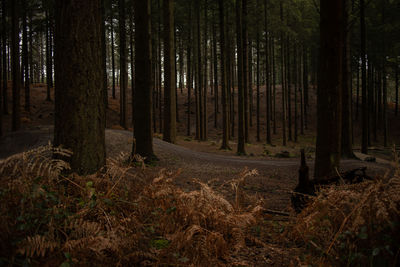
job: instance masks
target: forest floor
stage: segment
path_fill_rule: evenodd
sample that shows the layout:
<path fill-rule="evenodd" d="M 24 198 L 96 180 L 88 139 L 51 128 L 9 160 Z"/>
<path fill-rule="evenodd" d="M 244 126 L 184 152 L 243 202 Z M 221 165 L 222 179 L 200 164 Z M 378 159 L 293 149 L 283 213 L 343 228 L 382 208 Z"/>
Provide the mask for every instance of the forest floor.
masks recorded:
<path fill-rule="evenodd" d="M 163 168 L 180 174 L 174 178 L 174 184 L 186 191 L 199 189 L 199 185 L 194 179 L 207 183 L 217 192 L 221 194 L 228 200 L 233 200 L 235 196 L 228 181 L 238 177 L 244 169 L 257 169 L 257 174 L 247 179 L 242 188 L 247 195 L 260 197 L 263 201 L 264 208 L 293 214 L 290 204 L 291 193 L 297 183 L 299 163 L 299 149 L 305 147 L 311 178 L 313 174 L 313 161 L 315 149 L 315 137 L 313 133 L 315 129 L 315 120 L 310 115 L 309 128 L 304 136 L 299 136 L 299 143 L 289 142 L 287 147 L 277 145 L 267 145 L 262 142 L 255 142 L 246 145 L 248 156 L 235 156 L 236 142 L 230 141 L 231 150 L 220 150 L 220 133 L 212 127 L 214 114 L 209 114 L 209 141 L 197 142 L 193 136 L 185 136 L 186 128 L 184 123 L 178 124 L 178 139 L 176 145 L 167 143 L 161 140 L 161 134 L 155 134 L 154 143 L 154 150 L 160 160 L 156 165 L 145 169 L 145 176 L 151 179 L 155 178 Z M 52 141 L 53 129 L 52 125 L 54 118 L 54 102 L 45 101 L 46 86 L 36 86 L 32 91 L 31 112 L 22 112 L 22 130 L 14 133 L 7 133 L 0 141 L 0 159 L 46 144 Z M 123 153 L 127 154 L 131 153 L 133 139 L 131 130 L 122 130 L 118 125 L 118 114 L 119 106 L 117 100 L 110 99 L 110 107 L 107 117 L 106 143 L 108 157 L 114 158 Z M 390 161 L 392 153 L 391 148 L 376 146 L 372 151 L 373 155 L 377 158 L 377 162 L 367 162 L 360 160 L 343 160 L 341 166 L 342 171 L 367 166 L 369 176 L 382 176 L 391 168 Z M 283 266 L 298 262 L 291 253 L 289 249 L 278 252 L 271 246 L 268 254 L 259 250 L 252 250 L 253 255 L 246 255 L 250 258 L 254 256 L 254 265 L 268 265 Z M 261 239 L 271 244 L 277 244 L 275 238 L 282 232 L 289 218 L 276 215 L 266 215 L 263 226 L 269 229 Z M 180 115 L 183 122 L 185 114 L 185 98 L 183 94 L 180 98 Z M 10 129 L 11 116 L 5 116 L 5 128 Z M 274 135 L 274 144 L 281 144 L 280 136 Z M 289 152 L 289 158 L 282 158 L 278 155 L 285 151 Z M 365 159 L 366 155 L 355 152 L 360 159 Z M 250 132 L 253 139 L 255 136 L 255 125 Z M 212 98 L 208 109 L 213 110 Z M 397 138 L 393 133 L 392 140 Z"/>
<path fill-rule="evenodd" d="M 178 90 L 179 115 L 182 122 L 178 124 L 178 135 L 177 144 L 173 145 L 163 142 L 161 134 L 156 134 L 154 139 L 155 151 L 160 160 L 154 171 L 164 168 L 175 170 L 182 168 L 182 173 L 175 182 L 185 187 L 190 187 L 190 179 L 197 178 L 206 182 L 217 178 L 221 183 L 238 175 L 244 168 L 257 169 L 260 174 L 252 179 L 252 183 L 247 186 L 249 190 L 266 198 L 270 208 L 282 210 L 287 208 L 289 204 L 289 192 L 296 186 L 300 149 L 304 147 L 310 166 L 310 172 L 311 178 L 313 173 L 313 161 L 315 149 L 315 116 L 309 116 L 308 127 L 304 135 L 299 136 L 298 142 L 289 141 L 287 146 L 279 145 L 283 142 L 279 135 L 273 135 L 273 145 L 267 145 L 263 142 L 255 142 L 256 129 L 255 125 L 250 128 L 250 139 L 254 141 L 246 145 L 247 156 L 237 157 L 235 153 L 237 144 L 235 138 L 229 143 L 232 150 L 220 150 L 221 138 L 220 128 L 214 129 L 214 107 L 212 95 L 208 100 L 209 119 L 208 123 L 209 131 L 208 140 L 200 142 L 194 139 L 194 124 L 191 128 L 192 136 L 186 136 L 186 113 L 187 104 L 186 95 Z M 0 142 L 0 158 L 40 145 L 44 145 L 51 141 L 53 128 L 48 126 L 54 123 L 54 101 L 45 101 L 47 88 L 45 84 L 36 84 L 31 90 L 31 112 L 22 109 L 21 119 L 22 125 L 20 132 L 7 134 Z M 130 153 L 132 138 L 130 131 L 124 131 L 119 125 L 119 94 L 116 90 L 116 99 L 110 98 L 107 114 L 107 138 L 108 156 L 115 157 L 121 152 Z M 370 163 L 358 160 L 343 160 L 341 169 L 346 170 L 363 166 L 367 166 L 372 175 L 381 174 L 390 164 L 392 157 L 392 147 L 386 148 L 378 145 L 370 150 L 371 155 L 377 157 L 377 163 Z M 390 140 L 396 141 L 400 136 L 395 134 L 400 130 L 400 125 L 391 124 L 392 130 Z M 310 107 L 309 114 L 315 114 L 315 93 L 310 93 Z M 7 133 L 11 127 L 11 116 L 7 115 L 5 119 L 4 129 Z M 128 121 L 131 121 L 131 99 L 128 97 Z M 265 109 L 263 98 L 265 91 L 261 90 L 261 111 Z M 368 155 L 359 154 L 355 148 L 356 156 L 364 160 Z M 265 125 L 261 123 L 261 136 L 265 135 Z M 265 112 L 261 112 L 260 117 L 261 122 L 265 120 Z M 280 133 L 280 122 L 277 120 L 277 132 Z M 279 107 L 279 93 L 277 93 L 277 107 Z M 218 127 L 221 122 L 221 115 L 219 115 Z M 190 120 L 195 121 L 194 114 Z M 11 101 L 8 107 L 11 111 Z M 356 133 L 359 127 L 354 127 Z M 51 97 L 55 92 L 51 90 Z M 25 99 L 22 93 L 21 100 Z M 279 111 L 276 117 L 280 117 Z M 286 156 L 280 156 L 287 152 Z"/>

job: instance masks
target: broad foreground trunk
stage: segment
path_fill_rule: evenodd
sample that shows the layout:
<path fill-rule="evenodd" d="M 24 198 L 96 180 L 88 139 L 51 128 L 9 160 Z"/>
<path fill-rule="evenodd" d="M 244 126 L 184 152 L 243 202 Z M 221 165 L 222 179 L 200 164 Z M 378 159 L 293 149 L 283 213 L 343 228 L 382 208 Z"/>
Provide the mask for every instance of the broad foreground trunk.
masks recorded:
<path fill-rule="evenodd" d="M 95 172 L 105 164 L 105 116 L 102 61 L 100 0 L 87 1 L 79 0 L 67 0 L 63 1 L 56 1 L 55 9 L 56 13 L 56 43 L 55 72 L 57 84 L 55 95 L 55 132 L 54 143 L 57 147 L 61 145 L 73 151 L 71 165 L 72 169 L 80 174 L 86 174 Z"/>

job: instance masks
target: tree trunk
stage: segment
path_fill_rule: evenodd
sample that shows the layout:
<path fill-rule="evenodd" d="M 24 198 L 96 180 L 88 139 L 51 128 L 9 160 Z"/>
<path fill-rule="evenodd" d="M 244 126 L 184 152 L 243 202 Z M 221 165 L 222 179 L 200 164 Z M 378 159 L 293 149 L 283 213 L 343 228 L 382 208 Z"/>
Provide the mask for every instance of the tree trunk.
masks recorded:
<path fill-rule="evenodd" d="M 342 59 L 343 27 L 337 27 L 342 24 L 343 10 L 343 1 L 321 1 L 320 41 L 320 54 L 319 79 L 317 94 L 317 137 L 315 167 L 315 179 L 323 179 L 333 174 L 340 163 L 341 147 L 341 143 L 342 89 Z"/>
<path fill-rule="evenodd" d="M 399 107 L 399 74 L 399 68 L 398 63 L 399 65 L 397 58 L 395 64 L 395 93 L 396 97 L 395 104 L 395 113 L 396 117 L 398 115 Z"/>
<path fill-rule="evenodd" d="M 261 142 L 260 133 L 260 29 L 258 11 L 260 7 L 259 0 L 257 0 L 256 6 L 257 14 L 256 35 L 256 51 L 257 49 L 256 58 L 256 128 L 257 126 L 256 134 L 257 142 Z M 266 84 L 266 95 L 267 103 L 266 108 L 267 118 L 267 126 L 268 124 L 268 113 L 269 115 L 268 108 L 268 87 Z M 266 44 L 266 52 L 268 46 Z M 266 35 L 266 41 L 268 37 Z"/>
<path fill-rule="evenodd" d="M 266 75 L 265 73 L 266 79 L 266 104 L 267 102 L 266 109 L 266 140 L 267 144 L 272 144 L 271 133 L 271 119 L 272 115 L 271 113 L 272 109 L 271 104 L 272 104 L 271 97 L 271 89 L 270 72 L 269 65 L 270 63 L 268 49 L 269 51 L 268 36 L 268 17 L 267 8 L 268 0 L 265 0 L 264 7 L 264 19 L 265 19 L 264 23 L 265 39 L 265 61 L 266 71 L 265 69 Z M 272 42 L 273 44 L 273 39 Z"/>
<path fill-rule="evenodd" d="M 216 24 L 216 19 L 215 12 L 213 12 L 213 15 L 214 21 L 212 25 L 213 39 L 213 53 L 214 81 L 214 128 L 217 128 L 218 124 L 219 102 L 219 91 L 218 70 L 218 64 L 217 43 L 217 32 L 215 24 Z M 226 59 L 225 62 L 225 66 L 224 64 L 225 72 L 225 78 L 226 76 Z M 220 34 L 224 33 L 226 29 L 222 28 L 223 32 L 220 32 Z M 225 16 L 222 12 L 222 19 L 224 20 Z M 222 79 L 222 72 L 221 74 L 221 81 Z M 225 87 L 226 85 L 226 79 L 225 81 Z M 224 44 L 224 49 L 226 49 L 225 46 Z M 222 2 L 222 8 L 223 6 L 223 2 Z M 221 64 L 223 63 L 221 60 Z M 222 64 L 221 67 L 222 69 Z"/>
<path fill-rule="evenodd" d="M 368 114 L 367 95 L 366 72 L 366 40 L 365 9 L 364 0 L 360 0 L 360 16 L 361 38 L 361 48 L 360 52 L 361 56 L 361 63 L 362 95 L 362 139 L 361 152 L 368 155 Z"/>
<path fill-rule="evenodd" d="M 107 109 L 108 107 L 108 92 L 107 71 L 107 55 L 106 42 L 105 21 L 105 0 L 101 0 L 101 37 L 102 47 L 101 45 L 102 51 L 102 58 L 103 76 L 103 80 L 104 100 L 104 104 Z"/>
<path fill-rule="evenodd" d="M 288 108 L 287 112 L 288 116 L 287 115 L 288 121 L 287 119 L 288 127 L 288 141 L 292 141 L 292 95 L 292 90 L 291 69 L 292 71 L 291 64 L 291 54 L 290 39 L 291 38 L 287 37 L 286 50 L 287 54 L 286 63 L 287 81 L 287 108 Z M 288 19 L 288 23 L 289 25 L 289 21 Z"/>
<path fill-rule="evenodd" d="M 20 129 L 20 91 L 21 87 L 20 78 L 20 71 L 19 48 L 19 5 L 17 1 L 11 1 L 11 54 L 12 79 L 13 83 L 12 88 L 12 95 L 13 103 L 12 112 L 13 110 L 12 117 L 12 131 L 16 131 Z"/>
<path fill-rule="evenodd" d="M 106 157 L 105 144 L 105 114 L 104 101 L 103 78 L 101 39 L 101 23 L 100 0 L 87 1 L 73 0 L 55 2 L 56 36 L 55 44 L 57 53 L 55 59 L 55 72 L 57 84 L 55 95 L 55 130 L 54 142 L 55 146 L 63 146 L 71 150 L 73 154 L 70 160 L 72 170 L 80 174 L 89 174 L 95 172 L 104 166 Z"/>
<path fill-rule="evenodd" d="M 341 26 L 343 33 L 343 40 L 342 63 L 342 122 L 341 145 L 341 154 L 342 158 L 355 158 L 352 147 L 352 114 L 351 109 L 352 105 L 351 76 L 351 65 L 350 42 L 349 15 L 349 1 L 343 0 L 343 21 Z"/>
<path fill-rule="evenodd" d="M 115 99 L 116 99 L 116 89 L 115 68 L 115 52 L 114 37 L 114 33 L 113 14 L 113 7 L 112 2 L 114 1 L 110 1 L 110 22 L 111 40 L 111 56 L 112 74 L 112 98 Z"/>
<path fill-rule="evenodd" d="M 208 0 L 203 0 L 205 1 L 204 8 L 204 37 L 203 41 L 204 51 L 204 72 L 203 70 L 204 76 L 203 97 L 203 104 L 202 108 L 203 112 L 202 121 L 202 140 L 205 141 L 207 140 L 208 117 L 207 110 L 207 105 L 208 73 L 208 51 L 207 47 L 208 37 Z"/>
<path fill-rule="evenodd" d="M 163 140 L 172 143 L 176 143 L 176 99 L 175 64 L 174 32 L 174 0 L 163 0 L 163 10 L 164 32 L 164 123 Z"/>
<path fill-rule="evenodd" d="M 243 51 L 242 56 L 242 68 L 243 74 L 242 72 L 243 85 L 242 83 L 244 94 L 244 131 L 245 143 L 249 143 L 249 79 L 248 70 L 249 72 L 248 57 L 248 42 L 247 19 L 248 21 L 247 15 L 248 11 L 247 10 L 247 0 L 242 0 L 242 19 L 241 17 L 242 23 L 242 47 Z"/>
<path fill-rule="evenodd" d="M 294 142 L 297 142 L 298 140 L 298 87 L 298 79 L 297 72 L 299 67 L 297 63 L 297 50 L 295 45 L 293 53 L 293 60 L 294 60 L 293 64 L 293 68 L 294 72 L 293 73 L 294 75 L 293 79 L 294 87 Z"/>
<path fill-rule="evenodd" d="M 192 51 L 192 2 L 190 2 L 189 7 L 189 28 L 188 32 L 187 49 L 187 92 L 188 90 L 187 97 L 187 136 L 191 136 L 191 91 L 193 83 L 192 66 L 192 55 L 191 57 Z"/>
<path fill-rule="evenodd" d="M 283 146 L 286 146 L 286 141 L 287 143 L 286 136 L 286 123 L 287 119 L 286 108 L 286 92 L 284 84 L 285 76 L 284 65 L 284 48 L 283 50 L 284 44 L 284 34 L 282 29 L 280 34 L 281 36 L 281 79 L 282 99 L 281 98 L 282 106 L 282 142 Z M 281 1 L 280 4 L 280 17 L 282 25 L 284 23 L 283 18 L 283 6 Z"/>
<path fill-rule="evenodd" d="M 127 60 L 126 37 L 126 30 L 125 21 L 126 19 L 125 0 L 119 0 L 118 6 L 119 8 L 119 41 L 120 63 L 120 126 L 127 130 L 126 102 L 127 103 L 126 95 L 127 87 Z"/>
<path fill-rule="evenodd" d="M 223 131 L 222 142 L 221 149 L 230 149 L 229 144 L 229 122 L 228 113 L 227 82 L 227 77 L 226 73 L 227 69 L 227 62 L 225 52 L 227 51 L 225 41 L 225 23 L 224 4 L 224 0 L 218 0 L 219 13 L 219 17 L 220 37 L 220 49 L 221 55 L 220 60 L 221 60 L 220 64 L 221 68 L 221 82 L 222 104 L 222 109 L 223 113 L 222 115 L 223 123 L 222 127 Z"/>
<path fill-rule="evenodd" d="M 6 20 L 7 12 L 7 0 L 2 0 L 2 29 L 1 36 L 3 45 L 2 48 L 2 67 L 3 77 L 2 84 L 3 106 L 1 110 L 0 110 L 4 115 L 8 115 L 8 93 L 7 82 L 8 78 L 7 63 L 7 30 L 8 32 Z"/>
<path fill-rule="evenodd" d="M 152 129 L 151 125 L 152 121 L 152 90 L 151 63 L 152 54 L 151 49 L 151 5 L 149 0 L 142 0 L 140 1 L 134 1 L 135 39 L 135 65 L 142 67 L 136 69 L 135 89 L 134 108 L 135 106 L 134 121 L 134 135 L 136 147 L 134 147 L 132 153 L 134 154 L 138 154 L 150 161 L 154 159 Z"/>
<path fill-rule="evenodd" d="M 236 3 L 236 19 L 237 49 L 237 53 L 238 61 L 237 65 L 238 87 L 238 139 L 237 154 L 242 155 L 246 153 L 245 150 L 245 92 L 247 87 L 244 85 L 246 80 L 244 77 L 246 73 L 244 69 L 246 55 L 246 51 L 243 48 L 244 41 L 242 37 L 244 32 L 242 28 L 242 22 L 243 14 L 242 10 L 246 0 L 237 0 Z"/>
<path fill-rule="evenodd" d="M 22 65 L 21 63 L 22 71 L 22 83 L 24 83 L 25 95 L 25 103 L 24 107 L 27 112 L 31 111 L 30 110 L 30 83 L 29 70 L 28 49 L 28 44 L 27 23 L 27 5 L 26 0 L 22 0 L 22 13 L 23 11 L 22 20 L 22 40 Z"/>
<path fill-rule="evenodd" d="M 386 61 L 386 39 L 385 28 L 383 28 L 382 33 L 382 76 L 383 104 L 383 129 L 384 143 L 384 147 L 388 147 L 388 131 L 387 110 L 387 92 Z M 383 0 L 382 3 L 382 25 L 385 25 L 385 15 L 386 9 L 385 0 Z"/>
<path fill-rule="evenodd" d="M 46 9 L 45 14 L 46 18 L 46 76 L 47 90 L 47 94 L 46 101 L 51 101 L 51 90 L 52 86 L 51 82 L 52 76 L 51 58 L 52 56 L 50 46 L 50 41 L 51 43 L 50 36 L 50 21 L 49 12 L 47 7 L 45 7 Z"/>
<path fill-rule="evenodd" d="M 129 31 L 130 29 L 129 35 L 130 57 L 131 79 L 131 102 L 132 114 L 131 123 L 133 128 L 134 122 L 134 117 L 135 109 L 134 105 L 135 91 L 135 70 L 134 57 L 135 59 L 134 52 L 134 32 L 133 13 L 134 11 L 132 6 L 129 13 Z M 156 131 L 156 124 L 154 118 L 155 118 L 153 115 L 153 120 L 154 134 Z M 154 102 L 152 102 L 152 114 L 155 114 L 155 107 Z M 153 83 L 155 80 L 155 76 L 154 78 L 155 71 L 152 71 L 152 79 Z M 154 101 L 154 89 L 152 92 L 153 101 Z M 154 82 L 153 85 L 154 87 Z"/>

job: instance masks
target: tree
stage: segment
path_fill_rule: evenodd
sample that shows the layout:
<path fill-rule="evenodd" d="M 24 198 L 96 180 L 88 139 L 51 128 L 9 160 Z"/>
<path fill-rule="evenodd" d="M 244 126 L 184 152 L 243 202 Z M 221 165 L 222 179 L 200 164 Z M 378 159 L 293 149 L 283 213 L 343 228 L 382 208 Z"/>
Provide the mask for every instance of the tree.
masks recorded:
<path fill-rule="evenodd" d="M 317 94 L 317 141 L 316 146 L 315 179 L 322 179 L 334 173 L 335 168 L 339 167 L 341 150 L 341 142 L 342 88 L 342 57 L 343 27 L 337 27 L 337 25 L 341 25 L 343 16 L 343 0 L 337 0 L 335 1 L 321 1 L 320 14 L 320 57 L 319 74 Z"/>
<path fill-rule="evenodd" d="M 11 51 L 12 79 L 13 83 L 12 88 L 12 97 L 13 101 L 12 112 L 12 131 L 16 131 L 20 129 L 20 90 L 21 86 L 20 79 L 20 71 L 19 48 L 19 5 L 18 1 L 11 1 Z"/>
<path fill-rule="evenodd" d="M 22 47 L 22 73 L 23 73 L 22 77 L 22 81 L 24 81 L 25 95 L 25 110 L 29 112 L 30 110 L 30 82 L 28 52 L 28 45 L 27 24 L 27 8 L 28 10 L 27 2 L 26 0 L 22 0 L 22 9 L 23 13 L 22 20 L 22 29 L 23 35 L 22 33 L 23 38 Z"/>
<path fill-rule="evenodd" d="M 46 73 L 47 91 L 47 95 L 46 99 L 47 101 L 51 101 L 51 89 L 53 86 L 53 80 L 52 59 L 52 52 L 51 45 L 52 41 L 51 34 L 51 20 L 49 12 L 49 8 L 43 1 L 43 5 L 45 9 L 46 30 Z"/>
<path fill-rule="evenodd" d="M 366 46 L 365 11 L 365 7 L 364 0 L 360 0 L 360 10 L 361 44 L 360 57 L 361 55 L 361 76 L 362 98 L 362 137 L 361 152 L 367 155 L 368 151 L 368 114 L 367 95 L 366 72 Z"/>
<path fill-rule="evenodd" d="M 351 73 L 351 66 L 350 59 L 351 61 L 350 46 L 350 38 L 349 15 L 349 6 L 350 2 L 346 0 L 341 0 L 344 2 L 343 7 L 343 21 L 341 26 L 343 33 L 343 39 L 342 62 L 342 123 L 341 146 L 341 156 L 344 158 L 355 158 L 352 147 L 353 142 L 352 141 L 352 90 L 351 84 L 352 80 Z"/>
<path fill-rule="evenodd" d="M 228 109 L 227 104 L 228 106 L 227 91 L 227 80 L 226 73 L 227 67 L 225 51 L 226 51 L 225 38 L 225 25 L 224 4 L 224 0 L 218 0 L 219 14 L 220 38 L 220 46 L 221 56 L 220 60 L 221 70 L 221 82 L 222 104 L 222 109 L 223 114 L 222 115 L 223 123 L 222 127 L 223 131 L 222 142 L 221 149 L 230 149 L 229 144 L 229 126 Z"/>
<path fill-rule="evenodd" d="M 115 99 L 116 99 L 116 92 L 115 87 L 116 83 L 115 78 L 115 55 L 114 50 L 115 52 L 114 37 L 114 32 L 113 13 L 113 1 L 111 0 L 110 3 L 110 23 L 111 41 L 111 56 L 112 74 L 112 98 Z"/>
<path fill-rule="evenodd" d="M 174 35 L 175 30 L 174 25 L 174 0 L 163 0 L 164 34 L 164 101 L 164 115 L 163 140 L 172 143 L 176 143 L 176 91 L 175 58 Z"/>
<path fill-rule="evenodd" d="M 135 141 L 132 153 L 134 154 L 138 154 L 150 161 L 156 158 L 153 151 L 152 122 L 152 96 L 153 86 L 151 72 L 152 59 L 151 42 L 151 15 L 150 0 L 142 0 L 140 1 L 134 1 L 135 40 L 135 66 L 142 66 L 136 69 L 135 89 L 134 108 L 134 135 Z"/>
<path fill-rule="evenodd" d="M 105 22 L 105 0 L 101 0 L 101 32 L 102 52 L 102 56 L 103 76 L 103 80 L 104 100 L 104 104 L 107 109 L 108 107 L 108 92 L 107 71 L 107 59 L 106 38 L 106 34 L 105 27 L 106 29 Z"/>
<path fill-rule="evenodd" d="M 2 48 L 2 67 L 3 77 L 2 82 L 3 108 L 0 112 L 1 112 L 6 115 L 8 115 L 8 109 L 7 80 L 7 53 L 6 49 L 7 39 L 7 25 L 6 21 L 7 11 L 7 0 L 2 0 L 2 19 L 1 21 L 2 25 L 2 29 L 1 36 L 3 45 Z"/>
<path fill-rule="evenodd" d="M 126 103 L 127 103 L 126 95 L 128 79 L 127 68 L 127 59 L 126 36 L 126 32 L 125 21 L 126 19 L 125 0 L 119 0 L 119 41 L 120 63 L 120 124 L 123 128 L 127 129 Z"/>
<path fill-rule="evenodd" d="M 237 154 L 242 155 L 246 153 L 245 150 L 245 91 L 244 81 L 243 77 L 245 76 L 244 67 L 245 55 L 244 57 L 245 52 L 243 49 L 243 42 L 242 17 L 242 13 L 243 3 L 247 0 L 236 0 L 236 24 L 237 46 L 238 54 L 237 56 L 238 60 L 237 66 L 238 88 L 238 137 Z"/>
<path fill-rule="evenodd" d="M 72 170 L 80 174 L 88 174 L 96 172 L 105 164 L 106 153 L 105 148 L 105 115 L 103 81 L 101 38 L 101 23 L 100 0 L 87 1 L 82 0 L 55 1 L 55 17 L 56 21 L 55 38 L 55 71 L 57 86 L 55 93 L 55 131 L 54 142 L 55 146 L 63 146 L 71 150 L 73 154 L 70 160 Z"/>

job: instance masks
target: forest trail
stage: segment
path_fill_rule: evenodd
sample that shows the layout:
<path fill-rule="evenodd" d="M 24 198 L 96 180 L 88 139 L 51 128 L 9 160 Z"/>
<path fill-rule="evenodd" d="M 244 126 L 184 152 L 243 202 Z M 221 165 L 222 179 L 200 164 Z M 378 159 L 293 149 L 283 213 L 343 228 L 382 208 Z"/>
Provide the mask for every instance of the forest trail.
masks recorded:
<path fill-rule="evenodd" d="M 154 138 L 154 150 L 160 161 L 155 168 L 149 168 L 151 175 L 155 175 L 162 167 L 174 171 L 180 170 L 180 175 L 176 177 L 174 183 L 190 191 L 197 186 L 192 179 L 198 179 L 204 182 L 214 181 L 212 185 L 217 186 L 223 185 L 219 190 L 228 197 L 232 196 L 229 183 L 224 185 L 225 182 L 237 177 L 244 168 L 257 169 L 258 174 L 248 179 L 244 187 L 247 192 L 251 194 L 257 193 L 265 198 L 268 208 L 284 210 L 289 206 L 290 192 L 296 185 L 299 160 L 295 158 L 287 159 L 270 159 L 262 160 L 249 157 L 227 156 L 196 151 L 180 146 L 164 142 L 158 138 Z M 6 135 L 0 141 L 0 159 L 40 146 L 48 144 L 53 138 L 53 126 L 42 126 L 32 130 L 18 132 Z M 128 131 L 107 129 L 106 136 L 107 152 L 109 157 L 115 157 L 122 153 L 130 154 L 132 147 L 132 132 Z M 367 165 L 370 175 L 383 173 L 389 166 L 381 162 L 375 163 L 365 162 L 358 160 L 342 160 L 342 170 L 351 169 Z M 309 160 L 311 178 L 313 170 L 313 161 Z"/>

